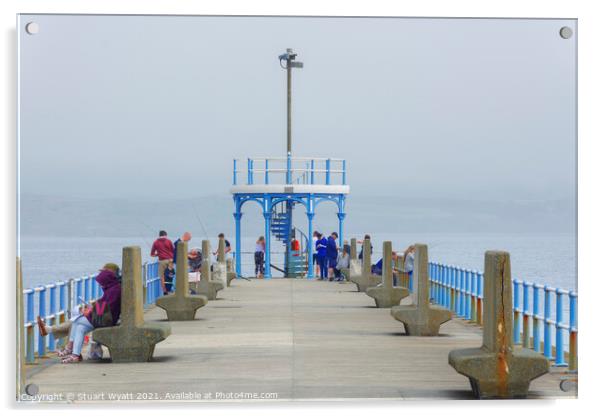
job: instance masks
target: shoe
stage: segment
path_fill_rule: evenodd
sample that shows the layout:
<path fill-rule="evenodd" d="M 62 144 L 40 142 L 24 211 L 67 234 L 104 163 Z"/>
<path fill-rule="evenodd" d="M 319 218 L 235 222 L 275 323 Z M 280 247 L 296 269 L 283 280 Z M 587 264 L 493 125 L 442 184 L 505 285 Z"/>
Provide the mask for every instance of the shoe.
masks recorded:
<path fill-rule="evenodd" d="M 83 359 L 81 355 L 70 354 L 62 359 L 61 362 L 62 364 L 77 363 L 81 362 Z"/>
<path fill-rule="evenodd" d="M 45 328 L 46 325 L 43 320 L 39 315 L 37 318 L 37 323 L 39 331 L 40 336 L 43 337 L 47 336 L 48 334 L 48 333 Z"/>
<path fill-rule="evenodd" d="M 72 353 L 72 345 L 71 343 L 67 343 L 67 345 L 61 350 L 57 350 L 57 356 L 61 357 L 65 357 L 71 355 Z"/>

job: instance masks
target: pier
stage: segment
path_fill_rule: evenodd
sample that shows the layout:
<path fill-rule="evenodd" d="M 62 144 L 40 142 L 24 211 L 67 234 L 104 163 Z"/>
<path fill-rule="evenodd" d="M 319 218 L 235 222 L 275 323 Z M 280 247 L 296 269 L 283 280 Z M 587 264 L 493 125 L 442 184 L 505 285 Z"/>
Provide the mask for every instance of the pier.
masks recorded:
<path fill-rule="evenodd" d="M 146 363 L 117 364 L 104 360 L 98 362 L 86 361 L 77 365 L 61 365 L 52 355 L 41 365 L 27 366 L 27 381 L 38 385 L 41 394 L 58 393 L 75 402 L 91 399 L 94 394 L 103 394 L 105 401 L 112 394 L 133 394 L 132 400 L 152 400 L 156 395 L 174 400 L 233 400 L 230 394 L 246 393 L 264 396 L 263 401 L 294 399 L 473 399 L 467 379 L 454 371 L 446 362 L 450 350 L 481 345 L 482 333 L 480 326 L 457 316 L 442 326 L 440 337 L 407 337 L 399 323 L 391 317 L 389 309 L 376 309 L 371 298 L 357 291 L 352 283 L 341 284 L 299 279 L 275 280 L 235 280 L 222 297 L 198 311 L 196 321 L 171 322 L 172 332 L 170 338 L 156 346 L 154 362 Z M 577 393 L 560 391 L 559 384 L 566 375 L 566 368 L 560 367 L 532 382 L 529 398 L 574 397 Z M 165 321 L 165 313 L 155 306 L 145 312 L 145 321 Z"/>
<path fill-rule="evenodd" d="M 93 302 L 102 295 L 93 275 L 23 290 L 18 267 L 18 369 L 24 370 L 17 383 L 19 395 L 32 383 L 38 395 L 54 395 L 66 402 L 110 400 L 151 401 L 158 400 L 187 401 L 387 399 L 467 399 L 486 397 L 560 398 L 577 396 L 577 293 L 512 278 L 509 253 L 489 254 L 486 273 L 429 261 L 427 244 L 417 244 L 414 271 L 393 260 L 392 241 L 383 242 L 383 274 L 374 274 L 370 238 L 364 239 L 362 261 L 357 257 L 356 238 L 351 239 L 349 267 L 344 282 L 314 281 L 313 221 L 318 204 L 329 202 L 337 205 L 338 249 L 332 233 L 329 260 L 331 269 L 344 242 L 345 203 L 349 192 L 346 160 L 328 157 L 294 157 L 291 148 L 291 68 L 303 68 L 291 49 L 279 57 L 281 67 L 287 70 L 287 152 L 285 157 L 247 158 L 246 181 L 240 179 L 239 159 L 233 161 L 231 193 L 234 201 L 235 249 L 232 259 L 226 260 L 224 239 L 219 241 L 217 262 L 212 264 L 209 240 L 203 241 L 200 281 L 191 282 L 186 265 L 187 244 L 179 243 L 175 295 L 163 296 L 156 263 L 140 263 L 140 247 L 124 248 L 121 324 L 93 331 L 103 337 L 97 341 L 112 348 L 101 361 L 85 361 L 76 365 L 61 365 L 54 352 L 65 341 L 39 335 L 36 324 L 38 314 L 50 325 L 62 324 L 86 302 Z M 257 203 L 264 219 L 265 237 L 264 279 L 242 277 L 241 239 L 243 207 L 248 201 Z M 283 243 L 286 252 L 282 268 L 271 264 L 272 238 Z M 294 226 L 293 209 L 297 204 L 302 206 L 308 222 L 305 231 Z M 284 278 L 272 280 L 272 267 L 284 272 Z M 137 341 L 147 342 L 143 355 L 138 354 Z M 537 373 L 528 373 L 531 364 L 537 364 Z M 157 330 L 157 338 L 148 335 L 147 329 Z M 140 338 L 130 338 L 133 329 Z"/>

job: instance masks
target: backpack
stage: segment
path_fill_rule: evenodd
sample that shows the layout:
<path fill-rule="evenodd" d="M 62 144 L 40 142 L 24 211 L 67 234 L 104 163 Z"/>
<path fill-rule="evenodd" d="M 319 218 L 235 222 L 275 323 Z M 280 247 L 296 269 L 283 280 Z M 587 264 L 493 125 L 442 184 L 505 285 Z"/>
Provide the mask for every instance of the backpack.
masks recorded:
<path fill-rule="evenodd" d="M 113 326 L 113 320 L 112 315 L 107 302 L 103 301 L 96 301 L 92 306 L 91 311 L 91 315 L 90 320 L 91 324 L 94 328 L 98 328 L 107 327 Z"/>

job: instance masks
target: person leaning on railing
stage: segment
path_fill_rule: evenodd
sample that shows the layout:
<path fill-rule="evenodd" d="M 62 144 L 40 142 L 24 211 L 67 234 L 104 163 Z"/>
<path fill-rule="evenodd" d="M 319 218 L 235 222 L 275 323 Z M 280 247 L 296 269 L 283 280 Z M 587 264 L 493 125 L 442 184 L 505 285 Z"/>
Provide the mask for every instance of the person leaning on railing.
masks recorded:
<path fill-rule="evenodd" d="M 62 359 L 62 363 L 76 363 L 82 361 L 82 349 L 85 335 L 97 328 L 113 326 L 117 324 L 121 310 L 121 286 L 119 272 L 119 265 L 112 263 L 106 263 L 95 278 L 97 282 L 101 287 L 103 291 L 103 295 L 79 315 L 72 319 L 70 323 L 69 341 L 65 348 L 56 352 Z M 66 326 L 59 328 L 52 327 L 45 324 L 42 318 L 39 315 L 37 319 L 40 336 L 43 337 L 56 331 L 64 334 Z"/>

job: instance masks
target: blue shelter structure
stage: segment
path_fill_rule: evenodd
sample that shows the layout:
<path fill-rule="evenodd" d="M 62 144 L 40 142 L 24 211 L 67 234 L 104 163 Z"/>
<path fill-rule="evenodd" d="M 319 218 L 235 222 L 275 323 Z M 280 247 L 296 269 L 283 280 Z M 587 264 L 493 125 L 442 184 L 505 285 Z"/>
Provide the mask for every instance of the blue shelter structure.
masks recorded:
<path fill-rule="evenodd" d="M 308 278 L 314 278 L 313 259 L 313 222 L 317 207 L 324 202 L 332 202 L 337 205 L 337 210 L 339 237 L 339 247 L 343 244 L 345 212 L 345 201 L 350 189 L 346 179 L 346 161 L 341 159 L 327 158 L 292 158 L 289 152 L 286 158 L 247 158 L 246 182 L 241 184 L 239 180 L 239 175 L 238 160 L 234 159 L 232 192 L 235 209 L 234 214 L 235 224 L 235 265 L 238 276 L 242 274 L 241 251 L 241 231 L 242 209 L 246 202 L 256 202 L 260 207 L 264 216 L 266 245 L 264 278 L 271 278 L 271 251 L 272 237 L 284 243 L 286 248 L 284 272 L 286 277 L 306 276 Z M 295 205 L 303 205 L 307 217 L 308 225 L 306 233 L 295 227 L 293 223 L 292 210 Z M 292 236 L 296 238 L 298 233 L 301 237 L 299 253 L 291 248 Z"/>
<path fill-rule="evenodd" d="M 339 247 L 343 242 L 343 228 L 345 216 L 345 200 L 349 190 L 346 180 L 346 161 L 341 159 L 325 158 L 292 158 L 291 95 L 292 68 L 303 68 L 303 63 L 297 60 L 297 54 L 290 48 L 278 57 L 281 68 L 286 69 L 287 77 L 287 153 L 285 158 L 247 158 L 246 184 L 240 184 L 238 180 L 238 162 L 235 158 L 233 165 L 233 184 L 231 190 L 235 206 L 234 216 L 236 233 L 235 238 L 236 274 L 242 276 L 241 247 L 241 229 L 242 207 L 247 201 L 254 201 L 260 205 L 264 217 L 266 246 L 264 278 L 271 278 L 271 250 L 272 236 L 285 243 L 285 259 L 283 271 L 286 277 L 306 276 L 310 278 L 314 278 L 313 259 L 313 223 L 316 207 L 321 203 L 327 201 L 334 202 L 338 207 L 337 215 L 339 222 Z M 308 222 L 307 234 L 293 225 L 293 207 L 300 204 L 304 206 Z M 299 242 L 299 248 L 293 248 L 292 239 Z"/>

